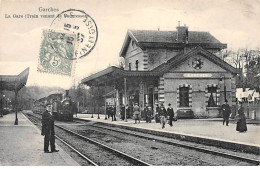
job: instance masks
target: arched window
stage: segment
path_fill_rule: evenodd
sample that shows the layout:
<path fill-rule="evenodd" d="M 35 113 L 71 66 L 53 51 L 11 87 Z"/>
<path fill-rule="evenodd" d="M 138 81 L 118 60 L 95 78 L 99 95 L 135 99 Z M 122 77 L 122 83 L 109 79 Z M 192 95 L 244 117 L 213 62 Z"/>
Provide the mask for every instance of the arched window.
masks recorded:
<path fill-rule="evenodd" d="M 178 88 L 177 89 L 177 103 L 178 107 L 192 107 L 192 89 L 191 85 L 185 84 L 181 85 L 180 84 Z"/>
<path fill-rule="evenodd" d="M 219 90 L 217 85 L 215 84 L 210 84 L 212 85 L 207 85 L 206 91 L 205 95 L 206 93 L 206 106 L 209 107 L 217 107 L 219 104 Z"/>
<path fill-rule="evenodd" d="M 179 92 L 180 106 L 181 107 L 189 107 L 189 87 L 180 87 Z"/>

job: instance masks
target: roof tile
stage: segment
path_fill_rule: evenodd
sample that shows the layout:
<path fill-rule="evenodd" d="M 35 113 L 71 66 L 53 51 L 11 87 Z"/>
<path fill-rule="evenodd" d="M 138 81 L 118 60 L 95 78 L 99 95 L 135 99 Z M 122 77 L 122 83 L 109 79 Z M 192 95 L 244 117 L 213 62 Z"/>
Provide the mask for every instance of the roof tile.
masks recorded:
<path fill-rule="evenodd" d="M 129 30 L 138 41 L 139 42 L 151 42 L 174 43 L 178 43 L 180 42 L 176 40 L 177 38 L 177 32 L 175 31 L 162 31 L 144 30 Z M 189 31 L 188 34 L 188 39 L 189 43 L 222 43 L 218 40 L 208 32 Z"/>

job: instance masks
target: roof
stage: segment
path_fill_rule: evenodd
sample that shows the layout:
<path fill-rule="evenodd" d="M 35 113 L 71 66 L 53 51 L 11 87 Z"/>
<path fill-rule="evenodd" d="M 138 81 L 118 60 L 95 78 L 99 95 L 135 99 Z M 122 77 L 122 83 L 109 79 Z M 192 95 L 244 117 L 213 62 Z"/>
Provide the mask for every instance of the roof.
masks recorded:
<path fill-rule="evenodd" d="M 171 68 L 178 65 L 182 62 L 190 57 L 198 54 L 203 56 L 224 69 L 233 73 L 238 74 L 243 70 L 235 68 L 215 55 L 199 46 L 197 46 L 188 52 L 177 55 L 174 57 L 168 60 L 167 62 L 160 65 L 151 71 L 165 72 L 169 70 Z"/>
<path fill-rule="evenodd" d="M 129 30 L 128 32 L 134 36 L 138 43 L 139 42 L 155 42 L 174 43 L 179 43 L 179 41 L 177 41 L 177 31 L 163 31 L 145 30 Z M 222 43 L 218 40 L 208 32 L 189 31 L 188 34 L 188 39 L 189 43 Z"/>
<path fill-rule="evenodd" d="M 96 82 L 101 84 L 105 81 L 107 82 L 113 80 L 113 79 L 117 79 L 125 77 L 131 77 L 135 76 L 144 77 L 149 77 L 154 76 L 158 77 L 162 75 L 168 71 L 173 67 L 178 65 L 182 62 L 190 57 L 198 54 L 202 55 L 210 60 L 214 63 L 219 65 L 219 66 L 232 73 L 236 74 L 241 73 L 241 69 L 237 69 L 233 67 L 210 52 L 206 50 L 199 46 L 194 48 L 187 53 L 182 53 L 172 58 L 165 63 L 162 64 L 150 71 L 134 71 L 124 70 L 113 66 L 96 73 L 83 79 L 82 79 L 81 83 L 84 83 L 88 85 Z"/>
<path fill-rule="evenodd" d="M 103 97 L 107 97 L 112 96 L 116 94 L 116 90 L 114 88 L 113 90 L 103 95 Z"/>
<path fill-rule="evenodd" d="M 24 86 L 25 86 L 28 78 L 29 72 L 29 68 L 26 69 L 18 75 L 0 75 L 0 84 L 1 90 L 18 91 Z"/>
<path fill-rule="evenodd" d="M 127 47 L 130 42 L 130 39 L 134 40 L 137 44 L 138 46 L 143 47 L 174 47 L 193 46 L 197 46 L 199 45 L 208 48 L 214 48 L 223 49 L 227 47 L 227 45 L 222 43 L 208 32 L 192 31 L 188 31 L 188 43 L 186 44 L 185 42 L 177 40 L 177 31 L 165 31 L 143 30 L 128 30 L 126 36 L 124 43 L 120 52 L 120 56 L 124 56 L 127 50 Z"/>
<path fill-rule="evenodd" d="M 100 84 L 103 84 L 105 80 L 106 81 L 112 81 L 112 80 L 121 78 L 126 77 L 143 77 L 158 76 L 160 75 L 159 72 L 143 71 L 134 71 L 124 70 L 114 66 L 109 67 L 101 71 L 91 75 L 81 80 L 81 83 L 89 84 L 96 83 L 94 82 L 98 83 L 96 79 L 101 79 L 99 80 Z"/>

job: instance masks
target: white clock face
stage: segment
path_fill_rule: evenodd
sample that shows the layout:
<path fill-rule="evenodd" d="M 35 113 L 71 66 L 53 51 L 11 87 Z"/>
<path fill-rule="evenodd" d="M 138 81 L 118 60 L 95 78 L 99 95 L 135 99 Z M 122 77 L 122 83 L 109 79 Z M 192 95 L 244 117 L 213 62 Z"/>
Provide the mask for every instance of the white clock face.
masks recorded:
<path fill-rule="evenodd" d="M 192 61 L 192 67 L 197 70 L 202 68 L 203 64 L 203 63 L 202 59 L 198 58 L 194 58 Z"/>

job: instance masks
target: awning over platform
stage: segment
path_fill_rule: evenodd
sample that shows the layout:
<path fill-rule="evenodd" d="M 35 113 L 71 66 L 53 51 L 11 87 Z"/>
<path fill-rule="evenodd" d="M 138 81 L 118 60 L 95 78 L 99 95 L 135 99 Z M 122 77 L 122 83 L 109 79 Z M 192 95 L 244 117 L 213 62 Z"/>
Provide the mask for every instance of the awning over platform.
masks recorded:
<path fill-rule="evenodd" d="M 29 68 L 28 68 L 26 69 L 18 75 L 0 75 L 0 90 L 19 91 L 24 85 L 25 87 L 28 78 L 29 72 Z"/>
<path fill-rule="evenodd" d="M 126 77 L 152 77 L 150 76 L 156 77 L 160 76 L 160 72 L 142 71 L 134 71 L 124 70 L 114 66 L 112 66 L 108 68 L 82 79 L 81 83 L 85 84 L 90 86 L 94 84 L 99 84 L 101 85 L 105 83 L 108 83 L 114 80 Z"/>

